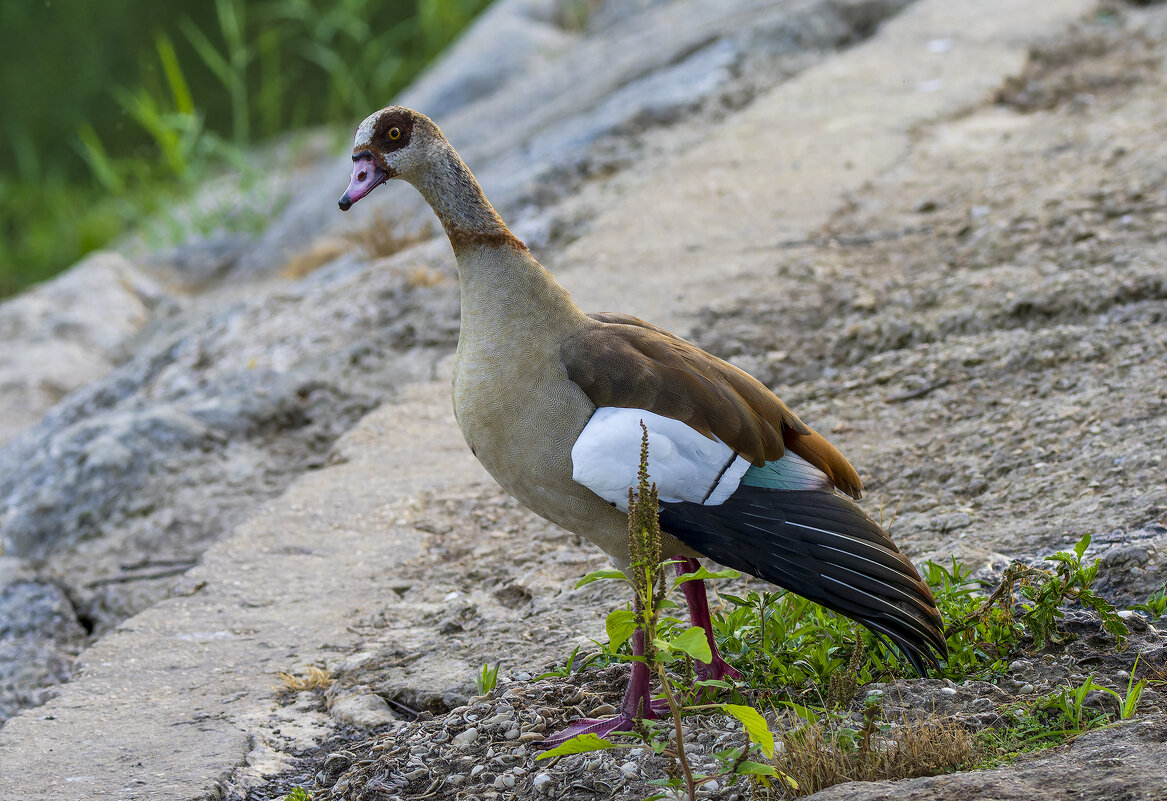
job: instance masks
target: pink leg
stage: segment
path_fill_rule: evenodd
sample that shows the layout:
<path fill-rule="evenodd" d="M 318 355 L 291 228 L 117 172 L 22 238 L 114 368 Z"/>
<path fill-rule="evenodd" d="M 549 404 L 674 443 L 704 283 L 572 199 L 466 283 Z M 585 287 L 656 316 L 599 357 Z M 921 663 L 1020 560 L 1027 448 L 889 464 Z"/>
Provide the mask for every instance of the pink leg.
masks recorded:
<path fill-rule="evenodd" d="M 667 701 L 652 701 L 648 665 L 637 660 L 633 665 L 627 690 L 619 712 L 614 717 L 603 719 L 580 719 L 572 722 L 567 728 L 538 743 L 545 748 L 552 748 L 577 735 L 591 733 L 602 737 L 613 732 L 631 730 L 638 718 L 655 719 L 668 712 Z M 690 611 L 691 625 L 701 627 L 705 632 L 712 656 L 711 663 L 696 663 L 695 668 L 699 679 L 739 678 L 739 672 L 722 659 L 714 640 L 711 618 L 704 581 L 690 581 L 681 585 Z M 676 566 L 677 575 L 696 571 L 701 565 L 697 560 L 677 557 L 680 561 Z M 644 655 L 644 632 L 638 628 L 633 635 L 633 655 Z"/>
<path fill-rule="evenodd" d="M 740 673 L 722 659 L 715 642 L 706 590 L 704 580 L 684 582 L 681 587 L 689 607 L 691 625 L 701 627 L 705 632 L 712 656 L 710 664 L 697 662 L 695 666 L 697 675 L 701 679 L 740 678 Z M 678 576 L 687 573 L 696 572 L 700 566 L 699 560 L 674 557 L 679 560 L 675 567 Z"/>
<path fill-rule="evenodd" d="M 634 661 L 627 690 L 619 712 L 611 718 L 599 719 L 579 719 L 573 722 L 565 729 L 540 742 L 539 745 L 545 748 L 554 747 L 575 736 L 587 733 L 595 734 L 601 737 L 616 731 L 631 731 L 637 719 L 654 719 L 658 717 L 651 698 L 650 673 L 647 664 L 642 661 Z M 633 655 L 644 656 L 644 632 L 638 628 L 633 635 Z"/>

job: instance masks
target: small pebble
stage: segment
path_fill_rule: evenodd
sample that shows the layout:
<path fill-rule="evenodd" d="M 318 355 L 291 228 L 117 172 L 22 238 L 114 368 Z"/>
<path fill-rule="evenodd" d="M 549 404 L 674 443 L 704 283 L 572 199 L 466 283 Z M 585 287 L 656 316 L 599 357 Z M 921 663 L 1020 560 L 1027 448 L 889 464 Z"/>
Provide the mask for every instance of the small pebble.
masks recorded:
<path fill-rule="evenodd" d="M 545 793 L 550 793 L 553 782 L 552 777 L 546 773 L 540 773 L 536 775 L 532 781 L 532 785 L 535 790 Z"/>
<path fill-rule="evenodd" d="M 940 693 L 948 695 L 957 695 L 957 689 L 953 687 L 942 687 L 939 691 Z"/>
<path fill-rule="evenodd" d="M 513 728 L 506 732 L 505 737 L 507 740 L 511 740 L 518 739 L 521 734 L 520 730 L 517 728 Z"/>
<path fill-rule="evenodd" d="M 1021 694 L 1029 694 L 1033 693 L 1035 689 L 1033 684 L 1027 683 L 1019 688 L 1018 692 Z"/>
<path fill-rule="evenodd" d="M 632 761 L 627 761 L 620 766 L 621 773 L 628 779 L 636 778 L 638 774 L 638 767 L 636 763 Z"/>
<path fill-rule="evenodd" d="M 471 727 L 454 737 L 453 743 L 457 746 L 462 748 L 467 747 L 475 742 L 479 734 L 477 728 Z"/>

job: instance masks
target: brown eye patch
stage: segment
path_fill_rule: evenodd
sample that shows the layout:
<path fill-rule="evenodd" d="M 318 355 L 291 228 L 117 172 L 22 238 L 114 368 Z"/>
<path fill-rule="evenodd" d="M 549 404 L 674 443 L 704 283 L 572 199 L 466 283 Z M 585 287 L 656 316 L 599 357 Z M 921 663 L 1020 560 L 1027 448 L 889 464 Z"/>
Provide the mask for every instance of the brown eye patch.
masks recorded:
<path fill-rule="evenodd" d="M 403 148 L 408 144 L 412 130 L 413 124 L 412 118 L 402 112 L 394 110 L 386 112 L 379 117 L 375 124 L 372 139 L 372 144 L 383 152 L 387 152 Z"/>

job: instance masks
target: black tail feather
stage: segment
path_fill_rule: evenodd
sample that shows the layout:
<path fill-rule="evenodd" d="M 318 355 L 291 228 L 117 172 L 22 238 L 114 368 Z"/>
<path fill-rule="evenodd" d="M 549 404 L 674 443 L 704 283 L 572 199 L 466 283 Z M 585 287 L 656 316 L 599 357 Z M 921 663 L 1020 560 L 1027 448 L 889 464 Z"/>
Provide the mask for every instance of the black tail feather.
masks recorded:
<path fill-rule="evenodd" d="M 915 568 L 873 520 L 849 499 L 828 491 L 776 490 L 742 485 L 724 504 L 707 506 L 693 503 L 662 503 L 661 528 L 713 560 L 789 590 L 858 621 L 896 645 L 922 676 L 927 664 L 936 667 L 947 652 L 942 622 L 931 593 Z"/>

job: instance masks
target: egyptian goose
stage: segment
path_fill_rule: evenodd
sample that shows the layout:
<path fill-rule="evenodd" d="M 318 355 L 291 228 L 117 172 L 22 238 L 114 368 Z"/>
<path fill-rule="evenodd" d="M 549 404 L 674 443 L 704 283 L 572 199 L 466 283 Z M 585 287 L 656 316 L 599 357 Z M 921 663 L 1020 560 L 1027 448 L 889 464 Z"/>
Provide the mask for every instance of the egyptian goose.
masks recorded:
<path fill-rule="evenodd" d="M 391 106 L 370 115 L 356 130 L 351 181 L 338 206 L 345 211 L 391 177 L 408 181 L 422 194 L 442 224 L 456 256 L 461 293 L 461 324 L 453 380 L 454 413 L 471 451 L 502 486 L 537 514 L 598 544 L 621 568 L 628 568 L 627 490 L 636 484 L 643 423 L 649 438 L 649 470 L 660 494 L 663 553 L 678 555 L 678 573 L 696 570 L 699 555 L 788 589 L 852 618 L 893 641 L 919 672 L 947 653 L 942 623 L 928 586 L 881 528 L 847 497 L 860 498 L 861 482 L 854 468 L 832 444 L 808 426 L 758 380 L 684 340 L 635 317 L 615 313 L 585 314 L 504 223 L 463 161 L 430 118 L 408 108 Z M 646 664 L 636 661 L 619 715 L 603 720 L 579 720 L 548 742 L 554 744 L 578 733 L 628 730 L 638 716 L 654 717 Z M 701 677 L 737 676 L 716 650 L 703 580 L 682 584 L 693 624 L 706 630 L 712 662 L 698 666 Z M 634 637 L 634 650 L 642 654 L 643 640 Z"/>

